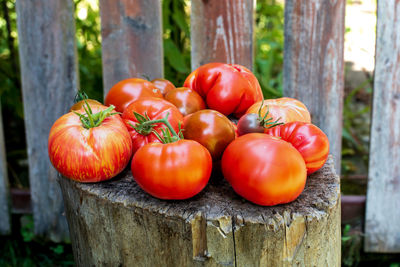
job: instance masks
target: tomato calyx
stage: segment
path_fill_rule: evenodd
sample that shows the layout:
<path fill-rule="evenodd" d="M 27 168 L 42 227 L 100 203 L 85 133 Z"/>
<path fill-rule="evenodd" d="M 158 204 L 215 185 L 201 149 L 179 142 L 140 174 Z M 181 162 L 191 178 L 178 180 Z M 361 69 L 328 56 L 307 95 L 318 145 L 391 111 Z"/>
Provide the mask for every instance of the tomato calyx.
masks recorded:
<path fill-rule="evenodd" d="M 136 130 L 139 134 L 143 135 L 147 135 L 153 133 L 163 144 L 172 143 L 180 140 L 184 138 L 183 137 L 181 126 L 179 123 L 179 131 L 177 134 L 168 120 L 169 115 L 169 111 L 164 118 L 156 120 L 151 120 L 146 113 L 142 115 L 134 111 L 134 115 L 139 122 L 134 125 L 130 124 L 130 126 Z M 162 136 L 154 129 L 154 124 L 161 123 L 166 125 L 167 129 L 163 128 L 160 129 Z"/>
<path fill-rule="evenodd" d="M 84 99 L 85 105 L 83 105 L 85 112 L 84 114 L 79 113 L 75 111 L 73 111 L 75 114 L 79 116 L 80 120 L 81 121 L 84 128 L 88 129 L 100 126 L 104 119 L 108 117 L 117 114 L 121 114 L 117 112 L 111 112 L 114 110 L 115 106 L 112 105 L 106 109 L 98 112 L 94 114 L 90 106 L 86 100 L 87 99 Z"/>
<path fill-rule="evenodd" d="M 269 114 L 269 108 L 267 104 L 267 111 L 263 117 L 261 114 L 261 112 L 264 105 L 264 100 L 262 100 L 262 102 L 258 111 L 258 121 L 260 126 L 266 129 L 269 129 L 279 125 L 283 125 L 284 123 L 278 121 L 281 119 L 280 117 L 274 121 L 272 117 L 266 119 Z"/>

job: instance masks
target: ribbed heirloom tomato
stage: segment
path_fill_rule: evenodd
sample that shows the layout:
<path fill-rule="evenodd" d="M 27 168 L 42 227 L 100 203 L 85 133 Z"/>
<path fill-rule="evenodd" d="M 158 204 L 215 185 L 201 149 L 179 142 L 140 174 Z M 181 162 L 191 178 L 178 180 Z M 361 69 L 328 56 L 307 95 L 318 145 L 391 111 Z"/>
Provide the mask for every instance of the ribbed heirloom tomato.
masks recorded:
<path fill-rule="evenodd" d="M 245 113 L 250 106 L 263 98 L 261 88 L 255 76 L 246 68 L 236 64 L 208 63 L 200 67 L 191 73 L 186 79 L 184 83 L 184 87 L 188 87 L 198 93 L 204 100 L 209 108 L 220 112 L 225 115 L 233 114 L 238 117 Z"/>
<path fill-rule="evenodd" d="M 277 122 L 286 123 L 294 121 L 311 122 L 310 114 L 306 106 L 300 101 L 296 99 L 287 97 L 284 97 L 276 99 L 267 99 L 263 101 L 260 101 L 252 105 L 246 112 L 246 114 L 251 113 L 257 113 L 262 105 L 261 116 L 264 116 L 268 111 L 269 113 L 267 119 L 271 118 L 274 121 L 279 119 L 279 121 Z"/>
<path fill-rule="evenodd" d="M 267 130 L 266 134 L 281 138 L 281 139 L 290 143 L 299 151 L 303 158 L 306 164 L 307 170 L 307 174 L 310 174 L 316 171 L 322 167 L 326 161 L 329 153 L 329 141 L 327 137 L 324 132 L 314 125 L 309 123 L 299 122 L 291 122 L 286 124 L 277 126 Z"/>
<path fill-rule="evenodd" d="M 129 78 L 131 79 L 126 79 L 119 82 L 112 87 L 108 93 L 105 98 L 105 106 L 114 105 L 116 110 L 117 111 L 122 113 L 130 103 L 142 97 L 152 97 L 163 98 L 163 96 L 158 88 L 152 83 L 148 81 L 142 79 L 136 78 Z"/>
<path fill-rule="evenodd" d="M 250 133 L 237 138 L 227 147 L 222 157 L 221 165 L 223 174 L 225 178 L 232 186 L 236 193 L 248 200 L 259 205 L 269 206 L 291 202 L 297 198 L 303 190 L 306 182 L 306 168 L 304 160 L 300 154 L 290 143 L 268 135 L 263 133 Z"/>
<path fill-rule="evenodd" d="M 159 123 L 154 124 L 144 127 L 140 127 L 138 118 L 133 114 L 136 113 L 148 118 L 144 120 L 156 120 L 164 118 L 169 113 L 168 120 L 174 130 L 178 132 L 180 123 L 183 123 L 183 116 L 175 106 L 169 102 L 163 99 L 151 97 L 143 97 L 131 103 L 125 110 L 122 115 L 122 117 L 127 127 L 133 143 L 133 153 L 135 153 L 138 149 L 146 144 L 154 142 L 161 142 L 154 133 L 155 130 L 158 134 L 162 135 L 161 130 L 166 128 L 165 124 Z M 131 126 L 139 127 L 135 129 Z"/>
<path fill-rule="evenodd" d="M 87 112 L 83 108 L 75 112 L 83 115 L 78 115 L 72 112 L 65 114 L 56 121 L 51 128 L 48 140 L 48 153 L 52 164 L 61 174 L 71 179 L 82 182 L 97 182 L 110 179 L 122 171 L 126 166 L 131 158 L 132 150 L 132 142 L 126 127 L 120 116 L 116 114 L 112 115 L 113 107 L 103 107 L 99 105 L 94 105 L 90 108 L 86 107 Z"/>

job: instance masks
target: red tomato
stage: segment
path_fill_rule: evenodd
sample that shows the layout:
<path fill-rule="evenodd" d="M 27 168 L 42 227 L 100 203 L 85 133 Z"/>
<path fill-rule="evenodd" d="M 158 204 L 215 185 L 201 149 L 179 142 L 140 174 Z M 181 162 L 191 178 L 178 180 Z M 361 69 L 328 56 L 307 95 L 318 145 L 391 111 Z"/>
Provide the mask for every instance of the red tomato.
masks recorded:
<path fill-rule="evenodd" d="M 306 167 L 303 159 L 299 152 L 289 143 L 263 133 L 251 133 L 242 136 L 233 141 L 226 149 L 222 157 L 221 165 L 223 174 L 226 179 L 237 193 L 246 199 L 259 205 L 269 206 L 291 202 L 297 198 L 303 190 L 306 182 Z"/>
<path fill-rule="evenodd" d="M 142 97 L 153 97 L 164 98 L 158 88 L 155 87 L 153 83 L 142 79 L 136 78 L 129 78 L 131 79 L 126 79 L 119 82 L 112 87 L 106 96 L 105 101 L 105 106 L 114 105 L 116 110 L 117 111 L 122 113 L 130 103 Z"/>
<path fill-rule="evenodd" d="M 182 114 L 184 116 L 206 108 L 205 104 L 203 100 L 198 93 L 188 88 L 184 87 L 180 87 L 170 91 L 165 95 L 165 99 L 175 105 L 179 110 Z"/>
<path fill-rule="evenodd" d="M 277 126 L 266 131 L 267 134 L 277 137 L 292 144 L 301 154 L 306 164 L 307 170 L 307 174 L 310 174 L 316 171 L 322 167 L 326 161 L 329 153 L 329 141 L 327 137 L 324 132 L 314 125 L 309 123 L 299 122 L 292 122 L 286 124 Z"/>
<path fill-rule="evenodd" d="M 271 118 L 275 121 L 275 120 L 279 119 L 279 122 L 286 123 L 294 121 L 301 121 L 310 123 L 311 119 L 310 114 L 307 108 L 303 103 L 298 100 L 292 98 L 285 97 L 281 98 L 275 99 L 270 99 L 264 100 L 263 106 L 261 111 L 261 115 L 264 116 L 269 109 L 269 114 L 266 119 Z M 254 113 L 258 114 L 259 109 L 263 101 L 259 101 L 251 106 L 246 113 Z"/>
<path fill-rule="evenodd" d="M 152 133 L 150 128 L 149 133 L 140 133 L 135 130 L 131 125 L 135 126 L 138 122 L 137 118 L 134 116 L 134 112 L 138 113 L 142 115 L 147 114 L 150 120 L 156 120 L 164 118 L 169 112 L 168 121 L 172 126 L 177 133 L 179 130 L 179 123 L 183 124 L 183 116 L 175 106 L 169 102 L 163 99 L 151 97 L 145 97 L 131 103 L 125 110 L 122 115 L 122 117 L 127 127 L 133 143 L 133 153 L 135 153 L 138 149 L 146 144 L 154 142 L 161 142 L 154 133 Z M 161 130 L 166 128 L 165 124 L 157 123 L 152 129 L 156 131 L 162 136 Z"/>
<path fill-rule="evenodd" d="M 53 125 L 50 131 L 48 142 L 48 152 L 51 162 L 58 172 L 71 179 L 82 182 L 97 182 L 110 179 L 122 171 L 126 166 L 131 158 L 132 152 L 132 142 L 126 127 L 124 123 L 119 115 L 113 115 L 105 118 L 99 126 L 87 129 L 83 125 L 78 115 L 72 112 L 70 112 L 59 118 Z M 94 105 L 90 107 L 96 112 L 105 110 L 108 108 Z M 79 109 L 77 113 L 84 114 L 84 109 Z"/>
<path fill-rule="evenodd" d="M 162 199 L 186 199 L 192 197 L 200 192 L 206 185 L 210 177 L 212 166 L 212 161 L 209 152 L 201 145 L 195 141 L 187 140 L 180 140 L 175 142 L 166 144 L 154 143 L 146 145 L 140 148 L 133 157 L 131 166 L 133 177 L 142 189 L 153 196 Z"/>
<path fill-rule="evenodd" d="M 246 68 L 242 66 L 219 63 L 210 63 L 202 66 L 197 69 L 188 76 L 184 84 L 185 87 L 188 87 L 197 92 L 205 101 L 208 107 L 218 111 L 225 115 L 233 114 L 238 117 L 245 113 L 248 108 L 257 101 L 261 101 L 263 97 L 260 86 L 255 76 Z"/>
<path fill-rule="evenodd" d="M 154 85 L 154 86 L 158 88 L 164 97 L 169 91 L 170 91 L 176 88 L 173 83 L 166 79 L 159 78 L 151 81 Z"/>
<path fill-rule="evenodd" d="M 185 139 L 195 140 L 204 146 L 208 149 L 214 161 L 219 160 L 227 145 L 235 139 L 235 130 L 230 120 L 222 114 L 214 110 L 207 110 L 200 110 L 185 117 L 183 134 Z"/>

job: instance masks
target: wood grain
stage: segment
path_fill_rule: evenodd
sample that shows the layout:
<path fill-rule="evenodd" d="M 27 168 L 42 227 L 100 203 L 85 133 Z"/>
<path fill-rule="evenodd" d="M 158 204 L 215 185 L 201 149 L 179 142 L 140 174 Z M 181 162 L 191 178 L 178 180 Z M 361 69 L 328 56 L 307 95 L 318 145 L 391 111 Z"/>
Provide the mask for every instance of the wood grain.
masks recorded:
<path fill-rule="evenodd" d="M 297 200 L 288 204 L 271 207 L 264 207 L 252 204 L 239 197 L 223 179 L 215 179 L 198 195 L 186 201 L 164 201 L 153 198 L 147 194 L 135 183 L 129 170 L 110 181 L 94 184 L 81 184 L 63 177 L 59 179 L 64 196 L 68 221 L 71 232 L 73 252 L 77 266 L 339 266 L 341 249 L 340 226 L 340 194 L 339 178 L 335 173 L 331 156 L 322 169 L 308 177 L 306 188 Z"/>
<path fill-rule="evenodd" d="M 47 140 L 51 126 L 58 117 L 67 112 L 73 101 L 78 85 L 76 49 L 75 38 L 74 7 L 73 0 L 33 0 L 29 1 L 16 1 L 19 44 L 19 49 L 22 83 L 25 123 L 28 152 L 29 173 L 31 193 L 33 205 L 33 215 L 36 234 L 45 235 L 56 242 L 68 238 L 68 230 L 65 218 L 61 192 L 56 179 L 57 173 L 50 163 L 47 151 Z"/>
<path fill-rule="evenodd" d="M 306 104 L 312 115 L 312 121 L 326 133 L 330 141 L 330 151 L 334 155 L 336 172 L 340 173 L 341 148 L 342 118 L 344 76 L 344 62 L 343 58 L 344 44 L 344 28 L 345 0 L 327 0 L 317 1 L 285 0 L 285 30 L 284 65 L 284 77 L 283 84 L 285 96 L 297 98 Z"/>
<path fill-rule="evenodd" d="M 365 232 L 365 250 L 369 252 L 400 252 L 400 144 L 400 1 L 389 0 L 391 1 L 378 1 L 377 41 L 376 46 L 376 55 L 373 102 L 369 166 Z"/>
<path fill-rule="evenodd" d="M 1 104 L 0 106 L 0 219 L 0 235 L 8 234 L 11 232 L 10 215 L 10 195 L 8 182 L 7 167 L 7 162 L 5 150 L 5 144 L 2 119 Z"/>
<path fill-rule="evenodd" d="M 104 96 L 108 93 L 109 89 L 116 83 L 121 80 L 134 77 L 150 80 L 163 77 L 163 52 L 162 33 L 161 10 L 161 0 L 100 0 L 102 47 L 103 77 L 104 87 Z"/>
<path fill-rule="evenodd" d="M 249 69 L 253 69 L 253 24 L 254 0 L 217 0 L 192 0 L 191 5 L 191 39 L 192 49 L 191 53 L 192 61 L 192 71 L 202 65 L 211 62 L 234 63 L 243 65 Z"/>

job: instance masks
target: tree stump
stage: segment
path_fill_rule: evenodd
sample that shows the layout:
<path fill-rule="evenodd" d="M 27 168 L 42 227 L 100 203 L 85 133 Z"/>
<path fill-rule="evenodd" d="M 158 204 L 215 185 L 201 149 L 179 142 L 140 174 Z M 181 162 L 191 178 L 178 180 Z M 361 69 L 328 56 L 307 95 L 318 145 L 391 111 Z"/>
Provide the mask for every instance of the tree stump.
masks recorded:
<path fill-rule="evenodd" d="M 309 266 L 339 266 L 341 250 L 340 221 L 340 191 L 339 178 L 335 173 L 331 156 L 322 169 L 308 177 L 305 189 L 297 200 L 288 204 L 270 207 L 258 206 L 247 201 L 236 194 L 225 180 L 213 181 L 200 194 L 189 200 L 181 201 L 165 201 L 154 198 L 146 193 L 135 183 L 129 169 L 110 181 L 94 184 L 84 184 L 60 177 L 75 260 L 78 266 Z"/>

